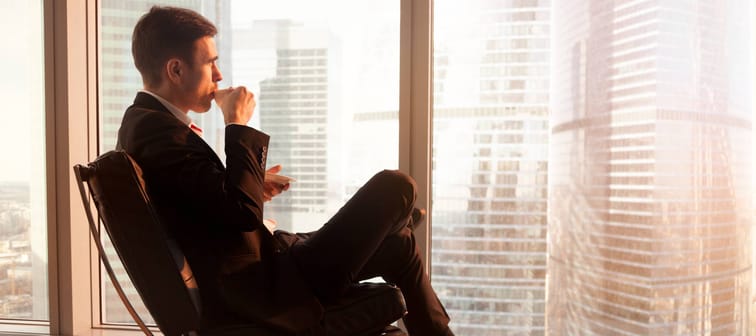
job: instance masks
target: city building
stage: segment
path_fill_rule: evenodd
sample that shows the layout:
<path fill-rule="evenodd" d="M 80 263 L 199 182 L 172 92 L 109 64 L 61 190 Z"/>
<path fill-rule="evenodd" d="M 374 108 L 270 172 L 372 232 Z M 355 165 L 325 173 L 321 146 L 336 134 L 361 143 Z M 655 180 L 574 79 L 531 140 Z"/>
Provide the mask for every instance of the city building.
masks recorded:
<path fill-rule="evenodd" d="M 548 140 L 549 121 L 550 1 L 507 2 L 482 0 L 462 3 L 435 2 L 433 147 L 432 282 L 452 318 L 452 329 L 459 335 L 489 336 L 514 334 L 544 335 L 545 306 Z"/>
<path fill-rule="evenodd" d="M 32 226 L 30 201 L 30 185 L 23 183 L 0 182 L 0 315 L 12 318 L 36 318 L 47 315 L 47 303 L 34 284 L 36 282 L 45 282 L 46 278 L 45 273 L 39 271 L 45 269 L 45 260 L 39 260 L 32 249 Z"/>
<path fill-rule="evenodd" d="M 232 61 L 235 66 L 235 80 L 244 85 L 251 85 L 253 91 L 259 92 L 255 121 L 259 123 L 259 128 L 271 137 L 268 149 L 268 168 L 280 163 L 284 168 L 283 174 L 297 179 L 290 190 L 278 196 L 265 206 L 265 216 L 276 221 L 280 229 L 305 232 L 317 229 L 332 215 L 327 210 L 335 207 L 332 195 L 341 193 L 341 182 L 329 177 L 329 172 L 337 167 L 342 148 L 339 141 L 339 129 L 337 121 L 341 118 L 338 101 L 339 93 L 332 79 L 337 74 L 339 48 L 338 43 L 326 26 L 287 20 L 250 20 L 249 25 L 234 23 Z"/>
<path fill-rule="evenodd" d="M 748 73 L 747 33 L 747 11 L 737 9 L 738 2 L 713 3 L 704 1 L 669 2 L 580 0 L 554 2 L 553 50 L 554 58 L 552 80 L 552 118 L 549 169 L 549 241 L 547 330 L 550 335 L 740 335 L 747 334 L 751 275 L 750 229 L 753 211 L 751 177 L 753 108 L 749 88 L 732 85 L 742 71 Z"/>

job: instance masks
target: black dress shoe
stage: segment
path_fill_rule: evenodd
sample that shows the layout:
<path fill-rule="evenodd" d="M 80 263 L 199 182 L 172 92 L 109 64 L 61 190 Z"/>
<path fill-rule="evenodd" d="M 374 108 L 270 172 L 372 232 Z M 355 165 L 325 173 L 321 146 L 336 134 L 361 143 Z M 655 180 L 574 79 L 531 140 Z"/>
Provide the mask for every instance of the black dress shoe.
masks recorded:
<path fill-rule="evenodd" d="M 412 214 L 411 216 L 411 220 L 408 224 L 409 228 L 414 231 L 424 220 L 426 216 L 426 211 L 425 209 L 417 208 L 413 208 Z"/>

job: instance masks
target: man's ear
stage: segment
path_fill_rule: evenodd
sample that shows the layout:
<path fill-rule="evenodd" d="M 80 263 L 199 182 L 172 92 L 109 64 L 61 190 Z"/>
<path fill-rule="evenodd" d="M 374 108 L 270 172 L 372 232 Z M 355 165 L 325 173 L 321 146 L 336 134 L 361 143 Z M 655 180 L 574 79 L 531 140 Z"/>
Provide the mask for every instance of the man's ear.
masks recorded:
<path fill-rule="evenodd" d="M 184 64 L 180 59 L 176 58 L 171 58 L 166 62 L 165 66 L 165 70 L 167 77 L 172 83 L 176 84 L 180 83 L 184 69 Z"/>

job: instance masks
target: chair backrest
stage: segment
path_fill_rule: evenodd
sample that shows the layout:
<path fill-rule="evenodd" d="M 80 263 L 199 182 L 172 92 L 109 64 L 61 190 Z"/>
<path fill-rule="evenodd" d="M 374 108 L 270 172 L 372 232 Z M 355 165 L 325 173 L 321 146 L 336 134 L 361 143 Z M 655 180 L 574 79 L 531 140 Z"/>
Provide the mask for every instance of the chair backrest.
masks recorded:
<path fill-rule="evenodd" d="M 171 243 L 147 195 L 141 170 L 137 164 L 123 151 L 112 151 L 102 155 L 86 166 L 78 165 L 74 167 L 82 194 L 84 200 L 83 182 L 88 183 L 89 190 L 102 222 L 134 286 L 162 332 L 166 335 L 176 335 L 189 334 L 199 330 L 199 314 L 196 293 L 191 293 L 187 286 L 196 288 L 196 282 L 192 283 L 191 271 L 175 245 Z M 96 241 L 99 235 L 90 215 L 90 225 Z M 106 256 L 102 253 L 103 261 L 107 264 Z M 85 208 L 89 208 L 85 201 Z"/>

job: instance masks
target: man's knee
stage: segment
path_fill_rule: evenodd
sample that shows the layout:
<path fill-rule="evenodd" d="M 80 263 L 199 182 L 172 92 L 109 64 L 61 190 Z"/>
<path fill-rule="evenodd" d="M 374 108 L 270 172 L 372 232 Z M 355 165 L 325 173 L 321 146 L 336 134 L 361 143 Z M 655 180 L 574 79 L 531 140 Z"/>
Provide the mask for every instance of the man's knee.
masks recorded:
<path fill-rule="evenodd" d="M 415 180 L 410 176 L 398 170 L 383 170 L 375 175 L 373 179 L 376 184 L 382 186 L 389 188 L 393 191 L 398 193 L 404 197 L 404 198 L 413 202 L 416 197 L 416 189 L 417 189 Z"/>

